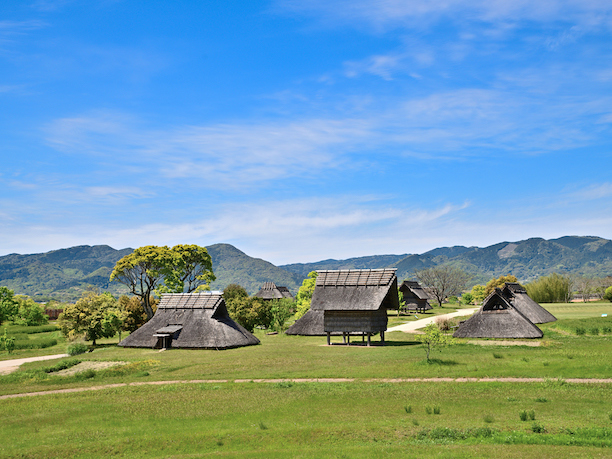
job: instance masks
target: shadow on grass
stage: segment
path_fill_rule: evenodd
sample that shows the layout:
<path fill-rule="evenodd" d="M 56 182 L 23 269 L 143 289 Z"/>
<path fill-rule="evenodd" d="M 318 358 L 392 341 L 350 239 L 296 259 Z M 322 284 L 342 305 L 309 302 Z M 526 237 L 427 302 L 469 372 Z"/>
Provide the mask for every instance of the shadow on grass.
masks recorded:
<path fill-rule="evenodd" d="M 420 362 L 419 363 L 423 365 L 436 366 L 452 366 L 459 365 L 458 361 L 452 360 L 446 360 L 431 358 L 433 359 L 426 360 L 426 359 Z"/>

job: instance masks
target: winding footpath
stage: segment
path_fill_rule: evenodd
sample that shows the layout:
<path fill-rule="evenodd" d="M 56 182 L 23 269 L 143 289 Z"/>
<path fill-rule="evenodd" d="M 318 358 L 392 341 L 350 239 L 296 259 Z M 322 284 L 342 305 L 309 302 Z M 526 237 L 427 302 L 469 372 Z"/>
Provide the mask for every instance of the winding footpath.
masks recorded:
<path fill-rule="evenodd" d="M 388 328 L 386 332 L 400 331 L 410 333 L 422 328 L 423 328 L 439 319 L 445 319 L 457 317 L 461 316 L 465 316 L 473 314 L 473 313 L 480 308 L 468 308 L 464 309 L 460 309 L 455 312 L 431 317 L 410 322 L 400 325 Z"/>

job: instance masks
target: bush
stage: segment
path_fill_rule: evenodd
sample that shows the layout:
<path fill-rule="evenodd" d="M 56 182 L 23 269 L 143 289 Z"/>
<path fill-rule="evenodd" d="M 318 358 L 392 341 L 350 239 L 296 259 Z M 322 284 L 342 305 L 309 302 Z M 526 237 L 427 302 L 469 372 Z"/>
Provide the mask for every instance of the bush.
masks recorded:
<path fill-rule="evenodd" d="M 287 298 L 272 301 L 270 307 L 270 311 L 272 318 L 271 325 L 274 330 L 280 332 L 284 331 L 284 326 L 287 320 L 293 315 L 295 307 L 295 303 Z"/>
<path fill-rule="evenodd" d="M 474 299 L 474 298 L 473 294 L 468 292 L 469 293 L 466 293 L 462 294 L 461 299 L 460 298 L 462 304 L 468 305 L 473 303 Z"/>
<path fill-rule="evenodd" d="M 535 281 L 530 283 L 525 286 L 528 294 L 533 300 L 539 303 L 568 302 L 571 294 L 571 280 L 569 276 L 552 273 L 550 276 L 541 277 Z"/>
<path fill-rule="evenodd" d="M 605 299 L 612 302 L 612 285 L 605 290 L 604 299 Z"/>
<path fill-rule="evenodd" d="M 523 422 L 528 420 L 528 413 L 524 410 L 519 413 L 520 420 L 523 421 Z"/>
<path fill-rule="evenodd" d="M 88 351 L 89 347 L 84 343 L 72 343 L 74 344 L 70 344 L 67 348 L 67 353 L 72 356 L 82 354 Z"/>
<path fill-rule="evenodd" d="M 583 327 L 578 327 L 575 329 L 576 335 L 581 336 L 586 334 L 586 329 Z"/>
<path fill-rule="evenodd" d="M 18 304 L 18 312 L 14 319 L 14 323 L 20 325 L 32 326 L 48 324 L 48 317 L 45 313 L 44 307 L 35 302 L 30 297 L 19 295 L 15 297 Z"/>
<path fill-rule="evenodd" d="M 546 431 L 545 427 L 542 425 L 538 423 L 534 422 L 531 427 L 531 430 L 535 433 L 545 433 Z"/>
<path fill-rule="evenodd" d="M 594 327 L 590 329 L 590 334 L 595 336 L 598 335 L 599 335 L 599 329 L 598 327 Z"/>
<path fill-rule="evenodd" d="M 435 322 L 438 326 L 438 328 L 442 331 L 449 331 L 457 325 L 457 323 L 456 319 L 450 318 L 436 318 Z"/>

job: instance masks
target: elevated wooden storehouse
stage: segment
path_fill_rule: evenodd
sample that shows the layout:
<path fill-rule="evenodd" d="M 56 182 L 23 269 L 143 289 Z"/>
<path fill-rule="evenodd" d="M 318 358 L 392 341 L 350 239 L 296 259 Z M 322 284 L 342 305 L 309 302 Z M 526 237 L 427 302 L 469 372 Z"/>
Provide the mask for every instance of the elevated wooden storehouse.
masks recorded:
<path fill-rule="evenodd" d="M 161 348 L 213 349 L 226 349 L 259 344 L 259 340 L 247 330 L 232 320 L 229 315 L 221 292 L 205 292 L 197 293 L 163 294 L 154 317 L 141 327 L 119 343 L 119 346 L 130 347 Z"/>
<path fill-rule="evenodd" d="M 533 323 L 538 324 L 552 322 L 557 320 L 556 317 L 549 312 L 530 297 L 525 289 L 518 283 L 505 283 L 502 291 L 505 297 L 509 299 L 512 305 Z"/>
<path fill-rule="evenodd" d="M 505 338 L 509 339 L 526 338 L 541 338 L 543 335 L 542 331 L 517 309 L 513 307 L 510 301 L 506 298 L 501 289 L 497 288 L 483 301 L 482 307 L 470 318 L 459 325 L 453 336 L 460 338 Z"/>
<path fill-rule="evenodd" d="M 293 300 L 293 296 L 287 287 L 283 286 L 277 286 L 272 282 L 265 282 L 261 288 L 254 296 L 260 298 L 264 300 L 272 300 L 286 298 Z"/>
<path fill-rule="evenodd" d="M 387 328 L 387 309 L 396 309 L 400 306 L 397 291 L 397 278 L 395 274 L 395 269 L 366 269 L 362 270 L 332 270 L 318 271 L 315 288 L 311 302 L 311 310 L 323 312 L 324 329 L 329 345 L 331 333 L 342 333 L 345 339 L 350 342 L 350 334 L 359 333 L 367 337 L 368 345 L 370 344 L 370 336 L 377 333 L 381 333 L 381 341 L 384 342 L 384 333 Z"/>
<path fill-rule="evenodd" d="M 431 310 L 432 308 L 428 301 L 430 297 L 417 281 L 412 281 L 406 280 L 399 286 L 399 291 L 402 292 L 405 303 L 403 310 L 412 311 L 423 312 L 427 310 Z"/>

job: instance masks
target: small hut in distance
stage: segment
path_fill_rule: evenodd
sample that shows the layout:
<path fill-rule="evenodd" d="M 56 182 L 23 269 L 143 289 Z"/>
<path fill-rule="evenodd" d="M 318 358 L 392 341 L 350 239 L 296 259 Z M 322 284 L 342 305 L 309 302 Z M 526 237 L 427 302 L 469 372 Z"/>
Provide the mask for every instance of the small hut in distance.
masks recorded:
<path fill-rule="evenodd" d="M 387 309 L 396 309 L 400 306 L 397 291 L 397 278 L 395 274 L 396 269 L 368 269 L 348 270 L 332 270 L 318 271 L 315 287 L 311 302 L 311 310 L 317 311 L 322 309 L 323 313 L 324 330 L 327 335 L 327 343 L 330 344 L 330 337 L 332 333 L 342 333 L 344 338 L 350 343 L 350 334 L 359 333 L 367 337 L 368 347 L 370 343 L 370 336 L 379 332 L 384 344 L 384 333 L 387 328 Z"/>
<path fill-rule="evenodd" d="M 402 292 L 405 303 L 403 309 L 407 311 L 412 311 L 423 312 L 427 310 L 431 310 L 432 308 L 428 301 L 430 297 L 417 281 L 405 280 L 398 289 Z"/>
<path fill-rule="evenodd" d="M 287 287 L 283 286 L 276 286 L 274 282 L 265 282 L 261 288 L 254 296 L 268 301 L 279 299 L 286 298 L 293 300 L 293 296 Z"/>

